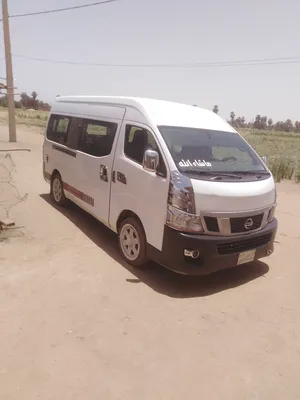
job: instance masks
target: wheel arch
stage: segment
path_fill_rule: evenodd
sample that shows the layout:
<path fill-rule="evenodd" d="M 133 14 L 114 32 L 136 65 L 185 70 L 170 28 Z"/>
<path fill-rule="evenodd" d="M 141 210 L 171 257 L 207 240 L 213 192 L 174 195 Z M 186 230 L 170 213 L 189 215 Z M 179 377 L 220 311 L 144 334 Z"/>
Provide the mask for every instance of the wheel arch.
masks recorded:
<path fill-rule="evenodd" d="M 138 220 L 138 221 L 141 225 L 144 231 L 146 237 L 146 234 L 144 226 L 139 216 L 134 212 L 130 210 L 123 210 L 120 214 L 117 220 L 116 226 L 117 230 L 117 233 L 119 233 L 121 224 L 125 219 L 130 218 L 130 217 Z"/>

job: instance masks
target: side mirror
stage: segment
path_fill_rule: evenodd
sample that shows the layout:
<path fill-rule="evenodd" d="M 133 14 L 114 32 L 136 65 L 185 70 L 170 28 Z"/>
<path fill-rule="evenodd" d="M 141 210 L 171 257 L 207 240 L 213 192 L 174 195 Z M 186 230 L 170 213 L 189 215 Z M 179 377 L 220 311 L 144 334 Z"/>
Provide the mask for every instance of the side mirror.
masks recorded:
<path fill-rule="evenodd" d="M 261 157 L 263 162 L 266 164 L 267 164 L 267 157 L 265 156 L 263 156 Z"/>
<path fill-rule="evenodd" d="M 143 164 L 143 168 L 147 171 L 152 172 L 156 172 L 157 168 L 159 164 L 159 155 L 156 151 L 152 150 L 146 150 L 144 155 Z"/>

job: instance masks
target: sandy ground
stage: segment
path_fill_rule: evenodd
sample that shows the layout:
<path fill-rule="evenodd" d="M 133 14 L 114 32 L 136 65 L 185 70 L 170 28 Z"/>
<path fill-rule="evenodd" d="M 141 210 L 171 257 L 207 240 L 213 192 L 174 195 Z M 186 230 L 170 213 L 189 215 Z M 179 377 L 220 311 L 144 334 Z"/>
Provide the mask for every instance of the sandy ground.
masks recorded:
<path fill-rule="evenodd" d="M 6 143 L 7 131 L 2 125 L 0 132 L 0 147 L 29 147 L 32 153 L 14 153 L 13 158 L 17 165 L 15 180 L 21 195 L 28 193 L 28 199 L 13 209 L 11 215 L 20 228 L 10 233 L 9 239 L 0 243 L 0 400 L 31 400 L 38 397 L 44 400 L 155 399 L 223 399 L 300 399 L 300 294 L 300 187 L 290 183 L 278 184 L 278 216 L 280 224 L 275 252 L 271 257 L 253 265 L 246 265 L 209 276 L 193 278 L 176 275 L 154 264 L 141 271 L 135 271 L 123 263 L 118 254 L 115 237 L 105 228 L 74 206 L 64 211 L 55 209 L 49 202 L 49 188 L 42 178 L 41 154 L 42 137 L 28 128 L 18 127 L 19 143 L 12 146 Z"/>

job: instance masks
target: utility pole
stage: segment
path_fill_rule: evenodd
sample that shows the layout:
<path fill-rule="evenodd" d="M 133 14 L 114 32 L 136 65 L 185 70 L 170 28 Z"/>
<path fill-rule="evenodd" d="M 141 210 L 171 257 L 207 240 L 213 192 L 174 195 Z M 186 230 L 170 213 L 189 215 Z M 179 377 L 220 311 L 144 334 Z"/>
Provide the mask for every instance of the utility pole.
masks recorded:
<path fill-rule="evenodd" d="M 16 131 L 15 108 L 14 97 L 14 88 L 13 73 L 11 52 L 10 31 L 9 26 L 9 22 L 8 7 L 7 0 L 2 0 L 2 11 L 4 39 L 5 50 L 6 66 L 7 91 L 8 99 L 9 128 L 9 142 L 17 142 Z"/>

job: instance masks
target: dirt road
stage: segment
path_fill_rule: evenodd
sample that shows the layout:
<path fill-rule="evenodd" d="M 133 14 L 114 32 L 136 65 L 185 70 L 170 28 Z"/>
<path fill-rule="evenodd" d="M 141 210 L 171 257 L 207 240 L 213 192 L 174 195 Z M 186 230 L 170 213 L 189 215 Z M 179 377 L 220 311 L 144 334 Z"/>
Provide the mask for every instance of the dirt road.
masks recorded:
<path fill-rule="evenodd" d="M 31 147 L 31 153 L 14 153 L 13 158 L 17 164 L 16 183 L 21 194 L 28 192 L 28 199 L 12 210 L 11 215 L 20 227 L 7 241 L 0 242 L 0 400 L 31 400 L 37 398 L 45 400 L 114 400 L 141 399 L 145 400 L 254 399 L 300 399 L 300 293 L 300 187 L 289 183 L 278 185 L 278 216 L 280 224 L 275 252 L 271 257 L 254 265 L 247 265 L 206 277 L 191 278 L 176 275 L 154 264 L 141 271 L 132 270 L 120 260 L 114 235 L 74 206 L 64 211 L 55 209 L 49 201 L 49 188 L 42 178 L 41 153 L 42 137 L 28 128 L 18 127 L 19 143 L 12 147 Z M 0 140 L 6 140 L 7 132 L 5 127 L 0 128 Z M 1 149 L 9 145 L 0 141 Z"/>

